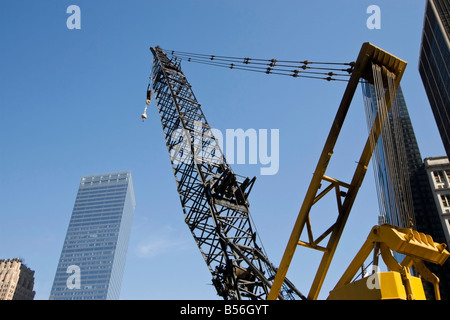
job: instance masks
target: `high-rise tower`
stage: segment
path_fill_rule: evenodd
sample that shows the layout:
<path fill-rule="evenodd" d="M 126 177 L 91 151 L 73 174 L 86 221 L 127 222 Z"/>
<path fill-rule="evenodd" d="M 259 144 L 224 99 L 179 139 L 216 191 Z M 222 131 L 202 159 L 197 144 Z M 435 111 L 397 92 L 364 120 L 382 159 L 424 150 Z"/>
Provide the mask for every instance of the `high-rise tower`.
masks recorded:
<path fill-rule="evenodd" d="M 127 171 L 121 172 L 86 176 L 82 177 L 63 247 L 50 296 L 50 300 L 117 300 L 119 297 L 133 215 L 134 215 L 135 201 L 131 173 Z"/>
<path fill-rule="evenodd" d="M 392 224 L 401 227 L 412 228 L 429 235 L 437 242 L 443 243 L 445 240 L 439 214 L 434 199 L 432 191 L 418 145 L 402 91 L 400 86 L 396 96 L 396 102 L 389 115 L 388 120 L 375 148 L 372 165 L 374 169 L 380 212 L 379 222 Z M 378 104 L 377 94 L 371 85 L 363 83 L 363 94 L 365 102 L 367 119 L 369 124 L 383 106 Z M 447 299 L 450 287 L 448 272 L 450 266 L 448 261 L 444 266 L 440 266 L 432 264 L 426 265 L 441 279 L 440 286 L 442 299 Z M 424 286 L 428 298 L 433 298 L 433 288 L 425 281 Z M 395 256 L 400 261 L 404 256 Z"/>
<path fill-rule="evenodd" d="M 395 98 L 396 102 L 390 112 L 377 144 L 374 150 L 373 160 L 372 164 L 374 169 L 380 211 L 379 222 L 392 224 L 400 227 L 407 228 L 414 227 L 415 223 L 413 194 L 411 190 L 413 187 L 411 184 L 410 177 L 413 172 L 422 165 L 421 157 L 401 87 L 399 87 Z M 377 94 L 373 86 L 367 83 L 363 83 L 363 94 L 365 103 L 367 120 L 370 127 L 378 112 L 383 112 L 383 106 L 378 104 Z"/>
<path fill-rule="evenodd" d="M 448 0 L 427 0 L 425 10 L 418 68 L 442 141 L 447 157 L 450 158 L 450 67 L 449 63 L 450 59 L 450 4 Z M 440 221 L 443 217 L 439 213 L 440 209 L 440 205 L 433 204 L 427 200 L 423 207 L 429 209 L 423 212 L 423 216 L 418 221 L 418 226 L 433 236 L 437 241 L 442 242 L 446 241 L 444 229 L 441 225 Z M 441 268 L 434 266 L 430 266 L 430 269 L 437 274 L 441 282 L 441 295 L 444 300 L 450 298 L 450 262 L 448 262 Z M 428 166 L 426 158 L 422 170 L 415 176 L 422 181 L 427 179 L 427 175 L 426 170 Z M 434 182 L 431 187 L 434 187 Z"/>
<path fill-rule="evenodd" d="M 450 2 L 447 0 L 428 0 L 426 6 L 419 62 L 419 70 L 433 113 L 448 159 L 450 157 L 450 67 L 449 63 L 450 59 Z"/>

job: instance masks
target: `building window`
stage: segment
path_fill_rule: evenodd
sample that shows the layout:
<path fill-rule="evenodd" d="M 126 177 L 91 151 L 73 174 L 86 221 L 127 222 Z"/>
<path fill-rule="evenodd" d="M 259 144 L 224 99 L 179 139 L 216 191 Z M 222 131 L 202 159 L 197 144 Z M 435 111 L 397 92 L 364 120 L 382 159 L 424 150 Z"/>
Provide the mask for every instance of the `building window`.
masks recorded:
<path fill-rule="evenodd" d="M 440 170 L 441 171 L 434 171 L 433 173 L 435 184 L 435 188 L 440 189 L 445 188 L 447 184 L 446 183 L 446 177 L 444 177 L 448 174 L 444 171 Z"/>
<path fill-rule="evenodd" d="M 440 183 L 444 182 L 443 176 L 443 172 L 441 171 L 435 171 L 433 172 L 434 178 L 436 183 Z"/>
<path fill-rule="evenodd" d="M 450 194 L 443 194 L 442 196 L 441 194 L 441 199 L 443 207 L 446 208 L 450 208 Z"/>

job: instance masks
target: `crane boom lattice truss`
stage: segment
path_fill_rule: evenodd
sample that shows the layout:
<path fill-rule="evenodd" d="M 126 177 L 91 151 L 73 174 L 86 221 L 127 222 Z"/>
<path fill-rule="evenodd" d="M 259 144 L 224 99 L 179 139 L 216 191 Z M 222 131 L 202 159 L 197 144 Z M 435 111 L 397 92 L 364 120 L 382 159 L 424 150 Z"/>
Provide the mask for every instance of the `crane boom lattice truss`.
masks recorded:
<path fill-rule="evenodd" d="M 219 295 L 225 299 L 266 299 L 270 291 L 276 270 L 263 252 L 250 218 L 248 196 L 255 180 L 250 178 L 240 179 L 227 163 L 197 100 L 178 62 L 170 59 L 160 47 L 151 48 L 153 55 L 152 89 L 156 99 L 167 146 L 186 222 L 212 275 L 212 281 Z M 291 300 L 305 297 L 285 278 L 277 298 Z"/>

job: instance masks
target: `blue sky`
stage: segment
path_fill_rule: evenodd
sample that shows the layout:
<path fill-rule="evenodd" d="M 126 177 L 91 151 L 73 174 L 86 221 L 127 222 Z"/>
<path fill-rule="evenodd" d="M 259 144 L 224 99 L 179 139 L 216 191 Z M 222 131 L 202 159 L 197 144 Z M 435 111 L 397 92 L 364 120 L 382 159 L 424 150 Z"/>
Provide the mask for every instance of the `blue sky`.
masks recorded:
<path fill-rule="evenodd" d="M 22 257 L 35 274 L 36 299 L 48 299 L 80 179 L 84 175 L 128 170 L 132 171 L 136 200 L 136 207 L 120 299 L 218 299 L 210 280 L 210 275 L 184 221 L 154 100 L 148 111 L 149 119 L 144 123 L 139 119 L 145 105 L 145 92 L 152 65 L 151 46 L 190 52 L 255 58 L 341 62 L 354 61 L 363 42 L 370 42 L 408 62 L 408 66 L 402 81 L 403 91 L 423 158 L 445 154 L 417 68 L 425 0 L 368 1 L 364 0 L 275 1 L 247 0 L 87 1 L 25 1 L 2 0 L 0 4 L 1 67 L 0 80 L 0 258 Z M 269 258 L 275 265 L 279 263 L 345 87 L 343 83 L 268 75 L 186 63 L 182 67 L 211 126 L 224 132 L 228 129 L 278 129 L 280 136 L 279 171 L 274 176 L 260 175 L 261 164 L 232 165 L 239 175 L 258 177 L 250 197 L 252 217 Z M 377 221 L 378 209 L 372 168 L 370 168 L 351 214 L 320 296 L 325 299 Z M 366 129 L 362 96 L 358 89 L 337 145 L 328 175 L 344 181 L 350 180 L 365 139 Z M 300 291 L 307 293 L 318 264 L 318 256 L 307 249 L 298 249 L 287 275 Z M 68 30 L 66 8 L 73 3 L 81 8 L 81 30 Z M 368 30 L 366 22 L 370 15 L 365 11 L 372 4 L 381 8 L 381 29 Z M 317 213 L 317 225 L 336 212 L 334 205 L 325 204 Z"/>

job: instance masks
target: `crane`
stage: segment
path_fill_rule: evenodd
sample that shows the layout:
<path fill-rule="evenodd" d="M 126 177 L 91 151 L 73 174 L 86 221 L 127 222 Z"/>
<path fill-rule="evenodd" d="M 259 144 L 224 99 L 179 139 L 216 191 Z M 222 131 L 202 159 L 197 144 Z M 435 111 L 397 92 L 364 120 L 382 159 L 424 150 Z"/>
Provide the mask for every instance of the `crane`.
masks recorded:
<path fill-rule="evenodd" d="M 147 103 L 155 96 L 166 142 L 183 211 L 185 220 L 206 263 L 212 276 L 212 282 L 219 296 L 227 300 L 241 300 L 246 299 L 265 300 L 269 293 L 276 270 L 264 252 L 250 217 L 248 197 L 256 178 L 242 177 L 236 174 L 228 164 L 218 143 L 209 125 L 186 77 L 181 70 L 180 63 L 168 58 L 164 51 L 158 47 L 151 47 L 154 56 L 151 83 L 148 88 Z M 305 298 L 288 279 L 284 279 L 277 298 L 291 300 Z M 148 116 L 144 110 L 143 120 Z"/>
<path fill-rule="evenodd" d="M 378 115 L 370 131 L 352 180 L 348 183 L 326 176 L 325 172 L 357 86 L 361 80 L 373 83 L 376 76 L 382 79 L 381 85 L 388 112 L 406 66 L 405 62 L 369 43 L 364 43 L 356 62 L 345 63 L 349 68 L 326 71 L 321 67 L 314 67 L 306 59 L 299 68 L 292 69 L 292 61 L 280 61 L 273 59 L 264 61 L 256 60 L 249 68 L 250 58 L 239 59 L 243 65 L 237 65 L 236 58 L 199 55 L 188 57 L 188 61 L 210 64 L 223 67 L 291 76 L 343 81 L 349 81 L 289 240 L 279 268 L 271 263 L 263 249 L 251 220 L 248 197 L 256 178 L 238 176 L 228 164 L 185 75 L 181 69 L 180 60 L 173 53 L 171 59 L 161 47 L 150 47 L 153 57 L 153 70 L 147 90 L 146 106 L 141 118 L 145 121 L 147 108 L 154 94 L 156 99 L 161 122 L 186 223 L 190 230 L 212 276 L 212 282 L 219 296 L 227 300 L 317 299 L 349 214 L 365 175 L 372 153 L 385 119 Z M 308 296 L 304 295 L 285 277 L 298 244 L 324 253 Z M 414 255 L 414 244 L 405 253 L 415 256 L 399 266 L 389 262 L 405 280 L 404 284 L 386 281 L 397 286 L 409 286 L 408 297 L 413 297 L 415 292 L 420 291 L 420 286 L 411 287 L 411 282 L 417 283 L 403 270 L 414 263 L 436 287 L 436 280 L 425 268 L 421 258 L 432 262 L 443 263 L 449 255 L 445 248 L 427 239 L 433 256 L 429 260 L 429 253 L 420 250 L 418 255 Z M 309 217 L 312 206 L 332 190 L 336 191 L 338 214 L 336 221 L 319 237 L 314 238 Z M 338 285 L 332 297 L 341 299 L 347 295 L 348 273 Z M 304 228 L 308 230 L 308 241 L 301 241 L 300 237 Z M 362 258 L 358 256 L 349 268 L 351 273 Z M 364 248 L 364 254 L 374 240 L 370 238 Z M 329 184 L 323 191 L 318 192 L 324 182 Z M 343 80 L 336 78 L 349 75 L 351 79 Z M 377 242 L 384 243 L 385 238 L 376 238 Z M 324 246 L 319 244 L 326 239 L 328 243 Z M 415 233 L 402 230 L 407 235 Z M 382 229 L 393 229 L 393 225 Z"/>
<path fill-rule="evenodd" d="M 302 246 L 312 249 L 322 254 L 322 258 L 318 267 L 309 292 L 307 298 L 311 300 L 317 299 L 335 253 L 346 223 L 366 173 L 374 149 L 383 128 L 388 120 L 388 114 L 392 106 L 396 103 L 395 96 L 407 64 L 406 62 L 379 48 L 367 42 L 362 45 L 340 104 L 301 207 L 281 261 L 268 300 L 275 299 L 281 283 L 287 273 L 297 247 Z M 332 159 L 334 149 L 356 89 L 361 80 L 374 85 L 379 93 L 376 97 L 381 106 L 372 124 L 366 141 L 354 172 L 352 180 L 348 183 L 326 175 L 326 170 Z M 335 220 L 323 233 L 314 235 L 311 219 L 313 206 L 320 202 L 329 192 L 334 190 L 335 194 L 338 212 Z M 438 255 L 448 258 L 448 252 L 444 250 L 438 250 Z M 306 230 L 308 239 L 301 240 L 302 233 Z M 425 258 L 418 254 L 417 259 Z M 327 186 L 321 191 L 322 184 Z M 429 242 L 436 246 L 431 239 Z"/>

